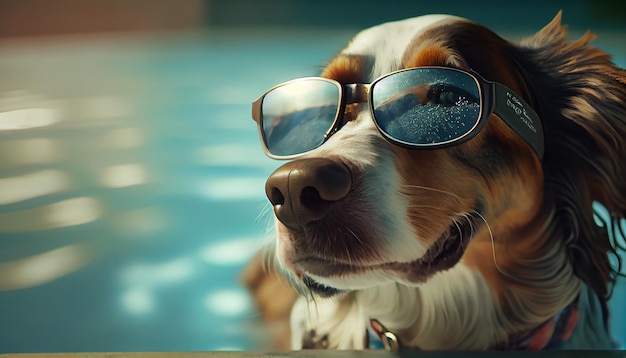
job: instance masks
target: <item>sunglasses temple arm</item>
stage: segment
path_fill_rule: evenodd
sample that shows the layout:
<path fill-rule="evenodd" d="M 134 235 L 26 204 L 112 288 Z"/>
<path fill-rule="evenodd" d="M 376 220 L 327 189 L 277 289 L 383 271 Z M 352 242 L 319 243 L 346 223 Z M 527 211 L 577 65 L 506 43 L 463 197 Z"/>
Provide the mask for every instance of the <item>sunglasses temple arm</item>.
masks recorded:
<path fill-rule="evenodd" d="M 543 159 L 544 149 L 544 137 L 542 125 L 540 118 L 532 108 L 512 90 L 502 84 L 496 83 L 492 83 L 494 87 L 494 94 L 495 100 L 494 111 L 502 120 L 528 143 L 535 151 L 540 159 Z"/>
<path fill-rule="evenodd" d="M 261 106 L 263 98 L 262 96 L 252 103 L 252 117 L 255 122 L 260 123 L 261 111 Z"/>

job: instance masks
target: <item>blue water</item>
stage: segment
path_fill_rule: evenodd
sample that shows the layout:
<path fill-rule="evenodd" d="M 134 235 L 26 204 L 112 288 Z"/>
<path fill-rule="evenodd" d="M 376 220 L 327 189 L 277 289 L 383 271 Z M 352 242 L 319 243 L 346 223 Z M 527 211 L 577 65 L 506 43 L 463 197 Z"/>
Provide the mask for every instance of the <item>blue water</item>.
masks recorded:
<path fill-rule="evenodd" d="M 79 38 L 0 43 L 0 159 L 0 352 L 141 351 L 195 351 L 229 349 L 253 349 L 263 345 L 255 313 L 237 278 L 243 266 L 265 240 L 269 218 L 263 189 L 265 178 L 278 164 L 266 158 L 259 147 L 256 125 L 250 118 L 250 103 L 271 85 L 296 77 L 316 74 L 328 59 L 347 42 L 354 31 L 267 31 L 261 32 L 219 32 L 154 36 Z M 623 281 L 613 300 L 615 332 L 626 341 Z M 608 43 L 618 62 L 626 66 L 626 54 L 623 47 Z"/>

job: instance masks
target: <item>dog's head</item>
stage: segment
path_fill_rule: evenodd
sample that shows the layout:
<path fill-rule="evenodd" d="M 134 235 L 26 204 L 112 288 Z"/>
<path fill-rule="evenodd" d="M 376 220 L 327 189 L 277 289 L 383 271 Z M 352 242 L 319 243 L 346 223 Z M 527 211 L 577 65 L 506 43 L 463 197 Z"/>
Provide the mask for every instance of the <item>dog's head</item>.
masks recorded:
<path fill-rule="evenodd" d="M 330 95 L 294 84 L 285 88 L 298 94 L 286 95 L 282 103 L 275 91 L 256 101 L 253 110 L 270 155 L 291 160 L 270 175 L 265 188 L 276 218 L 278 260 L 294 277 L 315 292 L 327 296 L 346 290 L 361 289 L 390 282 L 417 285 L 460 263 L 480 271 L 491 282 L 504 270 L 515 275 L 517 260 L 534 258 L 550 241 L 546 232 L 563 234 L 549 223 L 561 220 L 561 225 L 573 224 L 587 236 L 594 234 L 591 210 L 592 200 L 603 200 L 618 218 L 626 209 L 623 159 L 626 155 L 622 137 L 626 131 L 624 104 L 615 104 L 625 98 L 624 73 L 611 66 L 607 56 L 587 46 L 589 38 L 567 45 L 559 16 L 541 32 L 521 45 L 511 44 L 485 28 L 467 20 L 451 16 L 431 15 L 382 25 L 360 32 L 321 72 Z M 581 270 L 590 282 L 599 279 L 605 286 L 611 273 L 606 253 L 612 247 L 606 239 L 577 238 L 569 241 L 576 252 L 591 250 Z M 335 96 L 332 85 L 340 89 L 336 105 L 319 110 L 317 114 L 295 109 L 299 100 L 318 105 L 325 98 Z M 611 79 L 604 98 L 581 90 L 585 70 L 587 83 Z M 481 109 L 465 124 L 463 109 L 453 117 L 438 105 L 461 107 L 469 101 Z M 406 116 L 419 105 L 422 112 L 400 126 L 402 133 L 378 117 Z M 434 133 L 436 145 L 405 133 L 442 131 L 454 126 L 450 141 Z M 419 74 L 402 70 L 416 68 L 438 69 L 427 79 L 419 80 L 419 85 L 402 86 Z M 271 134 L 289 139 L 284 147 L 277 144 L 273 153 L 267 138 Z M 456 72 L 470 83 L 471 91 L 455 85 Z M 396 86 L 383 87 L 379 77 L 394 78 Z M 288 122 L 306 129 L 289 133 L 290 127 L 279 127 Z M 434 90 L 440 82 L 455 89 Z M 280 103 L 285 109 L 262 108 L 267 100 L 267 107 Z M 315 116 L 323 116 L 321 135 Z M 394 109 L 382 114 L 388 102 L 395 105 Z M 297 83 L 315 88 L 314 80 Z M 576 72 L 568 78 L 565 71 Z M 608 105 L 609 94 L 615 99 Z"/>

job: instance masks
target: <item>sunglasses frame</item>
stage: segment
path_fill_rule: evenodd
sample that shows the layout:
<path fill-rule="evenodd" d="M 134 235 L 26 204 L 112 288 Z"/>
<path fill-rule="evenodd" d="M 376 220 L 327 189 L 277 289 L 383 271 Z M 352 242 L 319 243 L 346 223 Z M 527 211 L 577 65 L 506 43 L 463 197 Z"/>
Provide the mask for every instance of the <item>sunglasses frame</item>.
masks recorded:
<path fill-rule="evenodd" d="M 346 105 L 356 103 L 368 103 L 371 117 L 382 136 L 392 144 L 412 149 L 439 149 L 458 145 L 473 138 L 486 126 L 491 114 L 496 114 L 519 136 L 530 146 L 541 160 L 543 159 L 544 145 L 543 128 L 539 117 L 529 104 L 512 90 L 500 83 L 486 80 L 476 72 L 447 67 L 433 66 L 425 66 L 398 70 L 379 77 L 369 84 L 358 83 L 348 84 L 342 84 L 335 80 L 321 77 L 306 77 L 292 80 L 273 87 L 260 96 L 252 105 L 252 117 L 257 123 L 265 154 L 272 159 L 283 160 L 290 160 L 301 156 L 323 145 L 333 134 L 339 130 L 344 121 L 342 120 Z M 461 136 L 451 140 L 432 144 L 417 144 L 403 141 L 393 137 L 380 128 L 374 113 L 372 88 L 383 79 L 404 72 L 413 71 L 420 69 L 438 69 L 457 72 L 468 76 L 475 81 L 479 92 L 480 104 L 479 117 L 471 129 Z M 285 156 L 272 154 L 268 149 L 267 142 L 263 129 L 262 103 L 266 95 L 276 89 L 294 82 L 312 79 L 319 80 L 334 84 L 339 90 L 338 109 L 331 125 L 325 134 L 322 143 L 318 146 L 304 152 Z"/>
<path fill-rule="evenodd" d="M 290 160 L 301 156 L 313 150 L 318 148 L 326 142 L 330 136 L 340 128 L 339 125 L 342 120 L 346 104 L 344 98 L 345 90 L 345 86 L 335 80 L 322 77 L 303 77 L 281 83 L 271 88 L 264 93 L 256 100 L 252 104 L 252 117 L 255 122 L 257 122 L 259 135 L 262 139 L 263 149 L 266 155 L 272 159 L 281 160 Z M 266 96 L 271 92 L 279 88 L 292 83 L 302 81 L 305 80 L 317 80 L 335 85 L 338 89 L 338 108 L 334 119 L 331 125 L 325 134 L 322 143 L 318 146 L 304 152 L 286 156 L 276 155 L 270 152 L 267 144 L 267 140 L 263 128 L 262 103 Z"/>

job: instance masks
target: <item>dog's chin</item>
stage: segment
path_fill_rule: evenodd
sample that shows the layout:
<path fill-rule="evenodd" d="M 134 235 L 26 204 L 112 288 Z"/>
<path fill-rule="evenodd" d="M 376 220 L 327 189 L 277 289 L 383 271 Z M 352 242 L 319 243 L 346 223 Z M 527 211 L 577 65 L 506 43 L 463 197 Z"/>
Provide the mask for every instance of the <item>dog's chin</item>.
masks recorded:
<path fill-rule="evenodd" d="M 309 258 L 300 259 L 296 263 L 298 267 L 304 269 L 296 274 L 310 291 L 321 297 L 330 297 L 351 291 L 397 282 L 408 285 L 420 285 L 437 273 L 454 267 L 462 258 L 477 224 L 475 220 L 469 219 L 465 224 L 453 223 L 447 231 L 442 235 L 436 241 L 421 258 L 410 262 L 392 262 L 370 265 L 356 265 L 336 262 L 331 259 Z"/>

